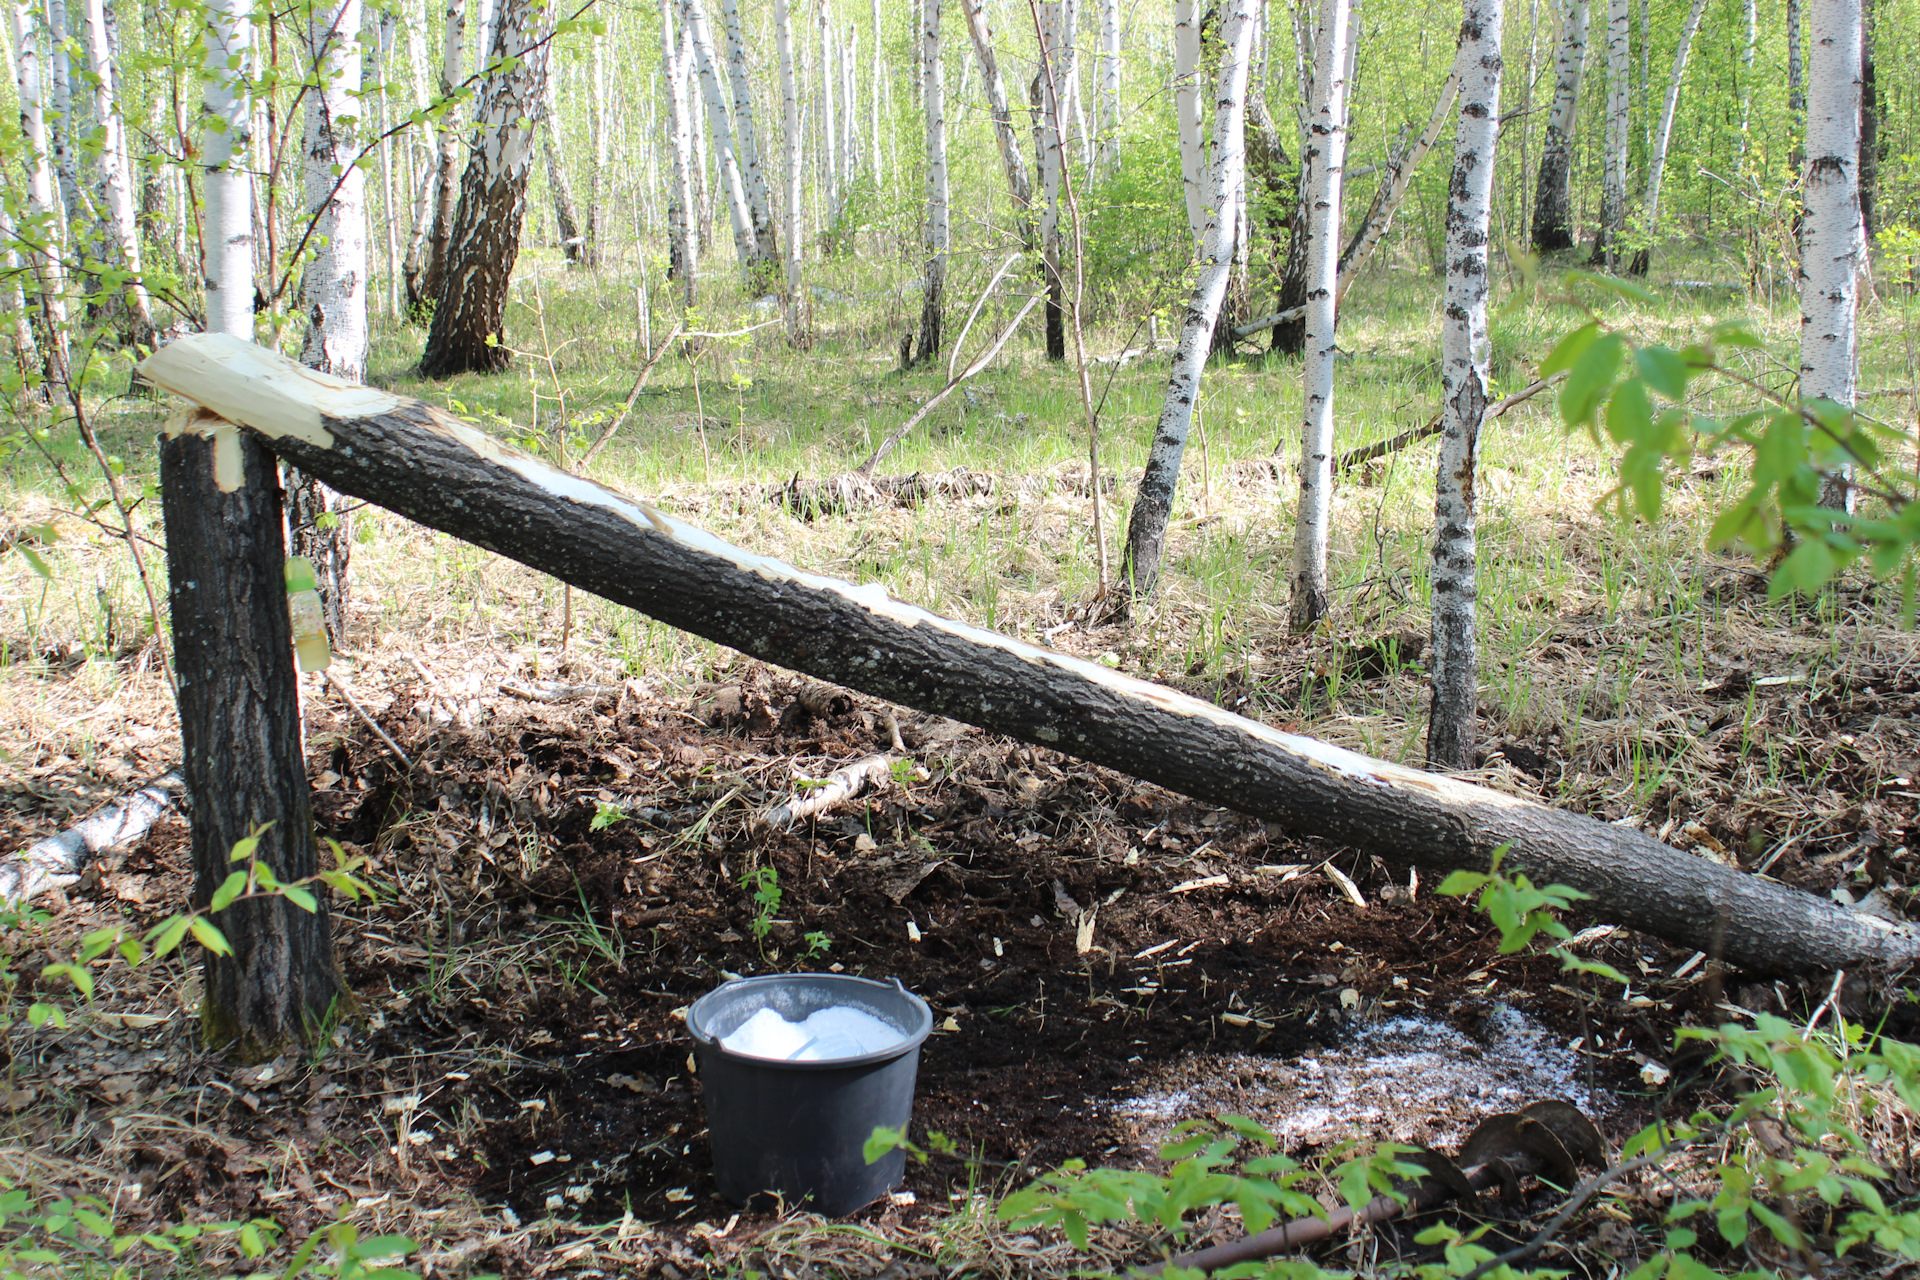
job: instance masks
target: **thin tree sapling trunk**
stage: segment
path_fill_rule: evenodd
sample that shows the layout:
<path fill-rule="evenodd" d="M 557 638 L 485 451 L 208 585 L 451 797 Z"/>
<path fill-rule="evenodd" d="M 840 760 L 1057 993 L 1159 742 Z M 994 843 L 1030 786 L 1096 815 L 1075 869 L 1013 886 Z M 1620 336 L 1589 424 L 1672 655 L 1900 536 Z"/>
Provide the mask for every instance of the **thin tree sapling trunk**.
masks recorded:
<path fill-rule="evenodd" d="M 1304 396 L 1299 505 L 1295 530 L 1289 623 L 1296 633 L 1308 631 L 1330 608 L 1327 562 L 1330 540 L 1333 445 L 1333 383 L 1335 348 L 1337 269 L 1347 125 L 1348 0 L 1323 0 L 1317 37 L 1313 106 L 1303 156 L 1303 173 L 1306 186 Z"/>
<path fill-rule="evenodd" d="M 985 0 L 960 0 L 970 37 L 980 65 L 996 139 L 1012 203 L 1017 236 L 1023 247 L 1033 249 L 1035 241 L 1032 180 L 1012 118 L 1007 90 L 994 50 Z"/>
<path fill-rule="evenodd" d="M 35 0 L 6 0 L 13 39 L 15 81 L 25 148 L 26 199 L 24 228 L 36 246 L 27 252 L 36 287 L 36 307 L 47 337 L 46 358 L 52 362 L 42 370 L 49 384 L 65 383 L 70 368 L 66 314 L 66 286 L 61 208 L 55 203 L 53 158 L 46 120 L 45 88 L 41 72 L 38 31 L 33 12 Z"/>
<path fill-rule="evenodd" d="M 727 34 L 729 81 L 732 97 L 736 152 L 755 243 L 756 292 L 774 288 L 778 254 L 773 211 L 754 111 L 752 83 L 746 45 L 737 0 L 721 0 L 723 21 Z"/>
<path fill-rule="evenodd" d="M 794 41 L 789 0 L 774 0 L 773 6 L 776 47 L 779 64 L 782 105 L 783 195 L 785 286 L 785 306 L 789 341 L 803 345 L 805 336 L 805 303 L 802 294 L 802 246 L 800 232 L 803 169 L 802 138 L 803 125 L 797 85 Z"/>
<path fill-rule="evenodd" d="M 1555 89 L 1544 137 L 1532 217 L 1532 247 L 1541 253 L 1572 249 L 1578 242 L 1572 223 L 1571 177 L 1574 141 L 1578 122 L 1579 92 L 1586 61 L 1590 20 L 1590 0 L 1568 0 L 1556 60 Z"/>
<path fill-rule="evenodd" d="M 1201 253 L 1208 214 L 1205 204 L 1206 162 L 1204 136 L 1200 60 L 1202 17 L 1198 0 L 1174 0 L 1174 97 L 1180 165 L 1187 218 L 1195 253 Z"/>
<path fill-rule="evenodd" d="M 96 159 L 106 206 L 107 261 L 121 279 L 114 287 L 124 302 L 129 323 L 126 337 L 131 344 L 151 343 L 155 326 L 144 278 L 124 122 L 120 109 L 104 0 L 84 0 L 89 72 L 100 140 Z"/>
<path fill-rule="evenodd" d="M 1200 389 L 1200 381 L 1236 257 L 1240 221 L 1237 215 L 1245 182 L 1245 119 L 1252 31 L 1251 0 L 1227 0 L 1220 26 L 1221 51 L 1216 91 L 1212 154 L 1204 202 L 1209 214 L 1203 239 L 1200 271 L 1183 323 L 1149 456 L 1131 514 L 1121 574 L 1121 587 L 1140 599 L 1152 593 L 1160 576 L 1172 503 Z"/>
<path fill-rule="evenodd" d="M 1036 163 L 1041 189 L 1040 242 L 1042 271 L 1047 290 L 1044 333 L 1046 358 L 1063 362 L 1066 355 L 1066 314 L 1061 213 L 1064 125 L 1059 94 L 1058 30 L 1063 20 L 1059 0 L 1043 0 L 1037 5 L 1042 53 L 1051 67 L 1037 70 L 1028 89 L 1036 149 Z"/>
<path fill-rule="evenodd" d="M 702 0 L 681 0 L 685 35 L 691 40 L 694 56 L 694 73 L 707 110 L 706 121 L 718 175 L 719 194 L 725 201 L 737 255 L 749 288 L 759 287 L 775 266 L 770 254 L 763 259 L 746 195 L 709 20 Z"/>
<path fill-rule="evenodd" d="M 695 305 L 699 237 L 697 229 L 698 205 L 693 186 L 694 158 L 691 125 L 686 108 L 687 65 L 674 21 L 674 0 L 661 0 L 661 34 L 663 75 L 667 112 L 670 179 L 666 212 L 668 247 L 668 278 L 681 281 L 684 305 L 689 308 Z"/>
<path fill-rule="evenodd" d="M 1502 64 L 1502 0 L 1465 0 L 1457 63 L 1462 80 L 1455 157 L 1447 216 L 1447 282 L 1442 317 L 1442 442 L 1438 460 L 1432 581 L 1431 659 L 1432 689 L 1427 758 L 1430 767 L 1446 770 L 1470 769 L 1474 763 L 1477 711 L 1475 494 L 1480 435 L 1488 404 L 1488 289 L 1490 205 L 1499 129 Z"/>

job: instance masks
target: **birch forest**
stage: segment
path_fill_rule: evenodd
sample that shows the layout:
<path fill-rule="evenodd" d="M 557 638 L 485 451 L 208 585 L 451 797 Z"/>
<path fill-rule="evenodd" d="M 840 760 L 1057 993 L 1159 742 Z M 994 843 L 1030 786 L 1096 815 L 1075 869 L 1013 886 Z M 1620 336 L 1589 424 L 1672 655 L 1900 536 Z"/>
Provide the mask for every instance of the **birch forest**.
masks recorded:
<path fill-rule="evenodd" d="M 0 1128 L 0 1276 L 1320 1277 L 1897 1277 L 1920 1253 L 1920 0 L 172 0 L 0 0 Z"/>

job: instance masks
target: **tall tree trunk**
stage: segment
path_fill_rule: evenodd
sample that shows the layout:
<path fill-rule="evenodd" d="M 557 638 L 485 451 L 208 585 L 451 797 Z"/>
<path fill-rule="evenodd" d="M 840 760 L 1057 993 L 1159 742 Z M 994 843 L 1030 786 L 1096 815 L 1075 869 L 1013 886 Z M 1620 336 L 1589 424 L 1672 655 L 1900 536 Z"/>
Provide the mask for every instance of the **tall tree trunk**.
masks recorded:
<path fill-rule="evenodd" d="M 1064 125 L 1058 88 L 1057 33 L 1063 19 L 1059 0 L 1042 0 L 1039 6 L 1042 55 L 1046 62 L 1030 81 L 1029 98 L 1036 148 L 1036 164 L 1041 190 L 1040 238 L 1041 267 L 1047 292 L 1045 308 L 1045 349 L 1048 360 L 1064 361 L 1066 353 L 1066 314 L 1062 250 L 1061 201 L 1064 170 Z"/>
<path fill-rule="evenodd" d="M 389 137 L 390 87 L 394 80 L 392 61 L 396 21 L 392 13 L 382 13 L 378 23 L 378 41 L 376 49 L 378 88 L 374 98 L 374 123 L 381 177 L 381 219 L 383 230 L 386 285 L 386 314 L 396 319 L 400 313 L 398 290 L 399 279 L 398 220 L 396 204 L 396 139 Z M 405 180 L 402 173 L 399 186 L 404 190 Z"/>
<path fill-rule="evenodd" d="M 1201 14 L 1197 0 L 1174 0 L 1174 96 L 1180 165 L 1187 218 L 1195 253 L 1200 253 L 1209 214 L 1205 207 L 1206 158 L 1202 122 L 1200 57 L 1201 37 Z"/>
<path fill-rule="evenodd" d="M 364 171 L 357 166 L 361 110 L 361 0 L 330 0 L 311 9 L 307 33 L 307 66 L 313 82 L 308 88 L 304 146 L 304 178 L 307 216 L 312 220 L 316 249 L 302 276 L 302 303 L 309 324 L 301 361 L 308 366 L 355 383 L 364 380 L 368 355 L 367 279 L 368 261 Z M 329 635 L 335 644 L 345 644 L 349 589 L 350 529 L 345 500 L 314 478 L 289 468 L 288 479 L 292 552 L 313 562 Z"/>
<path fill-rule="evenodd" d="M 1347 127 L 1347 52 L 1350 12 L 1347 0 L 1323 0 L 1317 38 L 1313 107 L 1302 161 L 1306 184 L 1305 295 L 1306 348 L 1303 371 L 1305 403 L 1300 471 L 1301 489 L 1295 535 L 1289 624 L 1296 633 L 1308 631 L 1330 608 L 1327 561 L 1329 556 L 1333 447 L 1333 383 L 1335 348 L 1337 268 Z"/>
<path fill-rule="evenodd" d="M 709 22 L 703 0 L 682 0 L 682 17 L 693 47 L 699 88 L 707 109 L 706 118 L 718 174 L 719 194 L 724 200 L 739 262 L 749 288 L 759 287 L 775 266 L 770 254 L 763 259 L 748 203 Z"/>
<path fill-rule="evenodd" d="M 1590 21 L 1590 0 L 1568 0 L 1556 62 L 1555 91 L 1544 137 L 1533 210 L 1531 240 L 1536 251 L 1551 252 L 1574 248 L 1578 240 L 1572 225 L 1571 172 L 1573 146 L 1578 120 L 1579 92 L 1586 59 Z"/>
<path fill-rule="evenodd" d="M 571 267 L 588 266 L 586 234 L 567 173 L 563 145 L 564 141 L 554 78 L 550 75 L 547 81 L 543 105 L 542 153 L 547 172 L 549 192 L 554 205 L 556 228 L 565 259 Z"/>
<path fill-rule="evenodd" d="M 778 255 L 773 212 L 754 112 L 751 76 L 737 0 L 721 0 L 728 45 L 728 63 L 738 158 L 755 244 L 755 262 L 759 278 L 753 283 L 756 292 L 773 288 Z"/>
<path fill-rule="evenodd" d="M 0 305 L 11 318 L 12 339 L 23 399 L 43 403 L 48 397 L 50 388 L 41 381 L 52 382 L 34 331 L 33 312 L 29 307 L 23 281 L 32 268 L 22 258 L 22 253 L 32 256 L 34 252 L 20 235 L 5 203 L 0 201 Z"/>
<path fill-rule="evenodd" d="M 682 282 L 684 306 L 695 306 L 699 237 L 696 229 L 697 207 L 692 181 L 693 155 L 691 132 L 686 110 L 686 63 L 673 18 L 674 0 L 661 0 L 663 78 L 668 120 L 668 143 L 670 154 L 670 181 L 666 215 L 668 231 L 668 278 Z"/>
<path fill-rule="evenodd" d="M 1804 168 L 1805 156 L 1806 102 L 1804 64 L 1803 0 L 1785 0 L 1785 18 L 1787 41 L 1787 89 L 1788 125 L 1790 137 L 1790 164 L 1796 172 Z"/>
<path fill-rule="evenodd" d="M 1857 280 L 1865 252 L 1858 183 L 1861 109 L 1862 33 L 1860 0 L 1813 0 L 1807 139 L 1808 160 L 1803 185 L 1806 212 L 1801 234 L 1801 335 L 1800 390 L 1805 401 L 1825 401 L 1851 409 L 1856 395 L 1857 357 Z M 1822 484 L 1821 505 L 1852 512 L 1856 494 L 1843 477 Z"/>
<path fill-rule="evenodd" d="M 584 234 L 584 262 L 590 269 L 602 266 L 607 222 L 605 207 L 611 194 L 609 105 L 606 66 L 606 48 L 609 37 L 606 32 L 595 32 L 592 37 L 590 60 L 591 97 L 589 116 L 593 165 L 589 178 Z"/>
<path fill-rule="evenodd" d="M 1462 79 L 1460 114 L 1447 217 L 1447 282 L 1442 324 L 1442 439 L 1437 472 L 1431 620 L 1432 691 L 1427 758 L 1430 767 L 1447 770 L 1473 768 L 1477 710 L 1475 485 L 1481 428 L 1488 404 L 1488 250 L 1491 194 L 1499 132 L 1502 69 L 1502 0 L 1465 0 L 1457 64 Z"/>
<path fill-rule="evenodd" d="M 870 0 L 870 22 L 872 33 L 872 56 L 870 73 L 869 125 L 872 170 L 877 190 L 883 189 L 882 107 L 883 88 L 886 72 L 881 0 Z"/>
<path fill-rule="evenodd" d="M 534 121 L 538 119 L 548 67 L 548 32 L 534 0 L 502 0 L 495 18 L 494 71 L 482 85 L 478 103 L 479 138 L 465 171 L 435 312 L 418 370 L 425 377 L 442 378 L 466 371 L 498 372 L 512 361 L 503 330 L 505 304 L 526 211 L 526 191 L 532 165 Z"/>
<path fill-rule="evenodd" d="M 47 128 L 37 29 L 32 0 L 7 0 L 15 57 L 15 81 L 27 154 L 23 158 L 27 179 L 25 220 L 17 230 L 32 245 L 26 251 L 36 283 L 38 314 L 46 332 L 48 366 L 43 370 L 50 384 L 64 382 L 70 369 L 66 315 L 66 285 L 60 210 L 55 201 L 52 156 Z"/>
<path fill-rule="evenodd" d="M 249 340 L 253 337 L 255 252 L 253 211 L 255 157 L 253 147 L 253 106 L 244 70 L 254 47 L 251 7 L 245 0 L 209 0 L 202 35 L 206 122 L 200 150 L 204 165 L 201 235 L 207 330 Z"/>
<path fill-rule="evenodd" d="M 125 337 L 132 344 L 151 343 L 154 323 L 144 279 L 124 124 L 115 90 L 115 73 L 103 0 L 84 0 L 94 107 L 101 133 L 97 159 L 106 206 L 108 262 L 125 277 L 119 287 L 130 323 Z"/>
<path fill-rule="evenodd" d="M 1006 86 L 994 51 L 985 0 L 960 0 L 970 38 L 980 65 L 996 139 L 1011 198 L 1017 235 L 1022 246 L 1030 250 L 1034 247 L 1034 227 L 1032 213 L 1032 182 L 1018 135 L 1013 124 Z"/>
<path fill-rule="evenodd" d="M 1649 162 L 1644 203 L 1644 233 L 1649 243 L 1637 251 L 1629 269 L 1631 275 L 1645 276 L 1650 268 L 1651 247 L 1658 233 L 1659 202 L 1667 154 L 1691 45 L 1705 7 L 1705 0 L 1694 0 L 1679 36 L 1672 70 Z"/>
<path fill-rule="evenodd" d="M 302 744 L 284 571 L 280 486 L 274 457 L 248 432 L 173 435 L 162 443 L 160 462 L 185 778 L 190 796 L 194 905 L 203 908 L 234 868 L 229 851 L 265 824 L 255 856 L 283 882 L 297 881 L 318 869 Z M 214 918 L 235 954 L 206 956 L 202 1023 L 210 1041 L 231 1045 L 245 1058 L 262 1059 L 310 1039 L 338 994 L 326 907 L 309 914 L 282 897 L 265 897 L 236 904 Z M 209 331 L 247 341 L 253 334 L 252 115 L 245 70 L 254 44 L 250 5 L 243 0 L 208 0 L 203 35 L 205 88 L 203 262 Z"/>
<path fill-rule="evenodd" d="M 432 188 L 433 212 L 428 233 L 424 264 L 416 271 L 410 269 L 407 285 L 409 313 L 422 321 L 440 293 L 459 194 L 459 156 L 465 133 L 464 99 L 453 98 L 463 79 L 465 22 L 468 0 L 446 0 L 439 88 L 442 107 L 438 125 L 438 144 Z"/>
<path fill-rule="evenodd" d="M 942 348 L 942 325 L 945 283 L 950 245 L 949 189 L 943 60 L 941 42 L 942 0 L 923 0 L 922 68 L 928 163 L 925 291 L 915 363 L 929 362 Z"/>
<path fill-rule="evenodd" d="M 802 243 L 800 233 L 803 170 L 802 139 L 803 124 L 797 86 L 794 40 L 789 0 L 774 0 L 774 26 L 781 85 L 783 166 L 782 195 L 787 330 L 790 342 L 805 345 L 805 301 L 802 295 Z"/>
<path fill-rule="evenodd" d="M 1607 121 L 1600 220 L 1591 262 L 1612 271 L 1616 264 L 1620 247 L 1618 242 L 1624 230 L 1629 138 L 1630 51 L 1629 46 L 1630 17 L 1629 0 L 1609 0 L 1607 50 Z"/>
<path fill-rule="evenodd" d="M 1098 118 L 1099 149 L 1097 162 L 1100 173 L 1111 174 L 1120 164 L 1121 23 L 1119 0 L 1098 0 L 1100 11 Z"/>
<path fill-rule="evenodd" d="M 1150 594 L 1157 585 L 1164 556 L 1166 531 L 1205 363 L 1235 261 L 1240 222 L 1238 211 L 1246 179 L 1245 130 L 1249 56 L 1254 25 L 1250 13 L 1252 0 L 1226 0 L 1220 28 L 1221 51 L 1216 92 L 1212 155 L 1204 201 L 1209 214 L 1203 240 L 1201 269 L 1183 323 L 1149 457 L 1130 518 L 1120 583 L 1137 598 Z"/>
<path fill-rule="evenodd" d="M 61 201 L 68 230 L 68 243 L 85 256 L 92 257 L 82 243 L 86 238 L 78 230 L 87 221 L 86 202 L 79 183 L 75 150 L 77 127 L 71 88 L 72 66 L 67 0 L 45 0 L 45 13 L 48 24 L 52 75 L 52 102 L 47 121 L 52 162 L 61 192 Z"/>
<path fill-rule="evenodd" d="M 1861 40 L 1862 44 L 1860 153 L 1858 172 L 1862 225 L 1869 246 L 1876 242 L 1879 228 L 1878 205 L 1879 179 L 1883 145 L 1880 130 L 1882 111 L 1878 87 L 1875 53 L 1875 15 L 1874 0 L 1862 0 Z"/>
<path fill-rule="evenodd" d="M 820 184 L 826 199 L 825 225 L 821 230 L 830 250 L 839 229 L 842 213 L 842 194 L 838 181 L 838 112 L 836 103 L 839 74 L 827 0 L 818 0 L 817 23 L 819 59 L 816 71 L 819 107 L 817 164 Z"/>

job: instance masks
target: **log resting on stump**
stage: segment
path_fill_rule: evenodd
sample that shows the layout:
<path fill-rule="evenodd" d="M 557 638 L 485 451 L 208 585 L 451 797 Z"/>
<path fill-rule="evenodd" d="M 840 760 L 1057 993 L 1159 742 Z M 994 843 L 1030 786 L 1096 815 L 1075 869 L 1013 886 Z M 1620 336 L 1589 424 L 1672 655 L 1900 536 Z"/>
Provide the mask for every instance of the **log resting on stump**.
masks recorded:
<path fill-rule="evenodd" d="M 1220 806 L 1424 868 L 1485 870 L 1495 850 L 1507 846 L 1505 868 L 1586 892 L 1597 915 L 1752 970 L 1776 973 L 1876 964 L 1905 967 L 1920 957 L 1920 933 L 1844 909 L 1813 895 L 1671 849 L 1642 832 L 1276 730 L 1190 696 L 893 600 L 879 584 L 852 585 L 737 548 L 646 503 L 563 472 L 424 402 L 343 383 L 234 338 L 197 334 L 175 341 L 140 366 L 146 379 L 197 403 L 186 428 L 211 431 L 225 420 L 254 429 L 277 454 L 339 489 L 753 657 L 1116 769 Z"/>

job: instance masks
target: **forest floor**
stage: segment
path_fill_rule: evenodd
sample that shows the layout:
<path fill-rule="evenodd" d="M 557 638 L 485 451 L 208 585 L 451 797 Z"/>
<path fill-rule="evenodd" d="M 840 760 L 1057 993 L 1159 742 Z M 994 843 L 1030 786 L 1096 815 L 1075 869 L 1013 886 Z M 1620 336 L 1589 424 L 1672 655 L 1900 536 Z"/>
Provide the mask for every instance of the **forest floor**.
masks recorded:
<path fill-rule="evenodd" d="M 1413 869 L 1298 838 L 1068 758 L 795 680 L 375 510 L 353 513 L 357 603 L 334 685 L 303 677 L 311 771 L 321 832 L 369 859 L 380 903 L 334 905 L 334 934 L 352 1005 L 310 1055 L 241 1066 L 199 1047 L 197 963 L 106 966 L 67 1029 L 26 1026 L 22 1005 L 61 993 L 32 977 L 89 929 L 171 916 L 188 901 L 186 826 L 176 813 L 0 941 L 18 975 L 0 1034 L 0 1179 L 39 1193 L 97 1194 L 129 1227 L 267 1217 L 295 1241 L 336 1218 L 418 1240 L 427 1275 L 1052 1276 L 1156 1257 L 1165 1237 L 1112 1231 L 1077 1256 L 1060 1235 L 998 1223 L 997 1198 L 1065 1160 L 1139 1169 L 1179 1120 L 1248 1114 L 1303 1157 L 1388 1138 L 1452 1147 L 1478 1117 L 1551 1095 L 1575 1101 L 1616 1145 L 1654 1116 L 1727 1100 L 1739 1083 L 1673 1036 L 1768 1009 L 1805 1020 L 1829 992 L 1724 973 L 1713 960 L 1574 916 L 1582 951 L 1631 977 L 1629 988 L 1568 976 L 1540 955 L 1500 955 L 1492 926 Z M 756 550 L 1169 684 L 1245 714 L 1393 760 L 1419 760 L 1427 685 L 1419 662 L 1432 509 L 1430 444 L 1344 475 L 1335 499 L 1335 617 L 1317 634 L 1293 638 L 1283 616 L 1294 485 L 1272 456 L 1277 422 L 1297 421 L 1298 380 L 1283 361 L 1214 365 L 1157 601 L 1126 624 L 1098 623 L 1087 472 L 1067 377 L 1017 347 L 901 447 L 899 472 L 991 467 L 994 489 L 807 521 L 765 498 L 767 488 L 843 472 L 929 392 L 850 340 L 794 358 L 762 333 L 667 366 L 595 473 Z M 1920 638 L 1900 626 L 1898 591 L 1850 579 L 1817 602 L 1769 602 L 1762 565 L 1700 547 L 1738 475 L 1710 459 L 1677 476 L 1661 525 L 1626 524 L 1596 510 L 1614 475 L 1603 450 L 1560 432 L 1544 399 L 1489 437 L 1481 487 L 1482 762 L 1471 779 L 1644 829 L 1676 847 L 1877 909 L 1911 914 L 1920 875 Z M 961 1153 L 910 1165 L 903 1192 L 839 1223 L 717 1201 L 684 1009 L 731 974 L 833 968 L 905 982 L 935 1009 L 920 1067 L 914 1134 L 945 1133 Z M 179 763 L 178 727 L 125 548 L 62 515 L 57 478 L 9 473 L 7 521 L 60 524 L 47 579 L 0 556 L 0 852 L 15 849 Z M 382 380 L 499 423 L 572 418 L 589 439 L 630 380 L 613 302 L 568 301 L 562 281 L 543 317 L 580 335 L 534 374 L 421 388 L 392 366 Z M 1430 414 L 1432 315 L 1343 326 L 1342 444 L 1387 437 Z M 1659 1248 L 1664 1209 L 1708 1175 L 1687 1162 L 1618 1184 L 1541 1262 L 1599 1277 Z M 832 767 L 890 747 L 890 713 L 907 747 L 894 781 L 791 832 L 768 832 L 756 817 Z M 1112 541 L 1163 377 L 1147 360 L 1117 372 L 1109 401 Z M 137 479 L 150 472 L 155 405 L 126 399 L 101 409 L 100 431 Z M 1523 385 L 1556 325 L 1526 313 L 1496 337 L 1502 387 Z M 1914 1004 L 1850 986 L 1840 1008 L 1911 1038 Z M 1414 1245 L 1385 1231 L 1327 1246 L 1327 1265 L 1373 1267 Z M 1631 321 L 1647 333 L 1698 332 L 1686 300 Z M 1503 1233 L 1528 1231 L 1556 1206 L 1543 1194 L 1504 1208 Z M 1905 1120 L 1876 1154 L 1904 1180 L 1915 1161 Z M 405 767 L 340 697 L 344 687 L 408 756 Z M 769 869 L 779 904 L 765 913 L 742 879 Z M 1226 1211 L 1196 1225 L 1196 1241 L 1240 1233 Z M 208 1268 L 250 1266 L 216 1235 Z M 551 703 L 515 695 L 558 685 L 590 686 Z"/>

